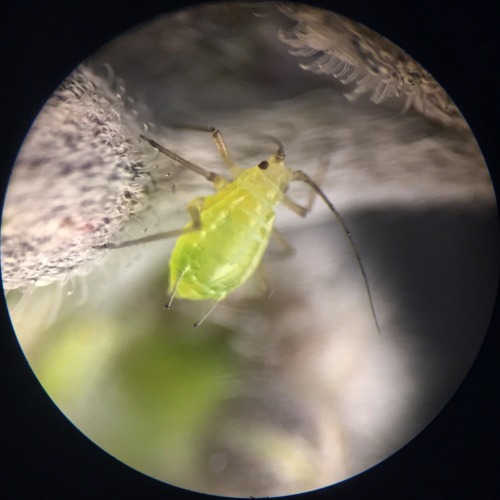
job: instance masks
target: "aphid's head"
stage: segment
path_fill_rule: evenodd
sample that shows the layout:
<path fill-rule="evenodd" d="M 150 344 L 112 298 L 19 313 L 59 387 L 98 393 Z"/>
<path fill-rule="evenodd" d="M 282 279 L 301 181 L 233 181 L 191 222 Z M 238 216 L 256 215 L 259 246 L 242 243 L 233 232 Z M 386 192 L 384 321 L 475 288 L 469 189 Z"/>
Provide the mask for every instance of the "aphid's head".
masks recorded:
<path fill-rule="evenodd" d="M 261 177 L 271 181 L 272 184 L 278 191 L 285 192 L 291 179 L 291 172 L 289 168 L 285 166 L 284 157 L 285 157 L 284 152 L 282 155 L 278 154 L 273 155 L 267 160 L 260 162 L 257 166 Z"/>
<path fill-rule="evenodd" d="M 239 180 L 239 184 L 244 184 L 252 190 L 258 192 L 261 198 L 265 198 L 274 203 L 279 203 L 287 189 L 292 177 L 292 171 L 284 164 L 285 156 L 284 146 L 276 138 L 268 137 L 278 145 L 278 151 L 266 160 L 261 161 L 257 166 L 246 171 Z"/>

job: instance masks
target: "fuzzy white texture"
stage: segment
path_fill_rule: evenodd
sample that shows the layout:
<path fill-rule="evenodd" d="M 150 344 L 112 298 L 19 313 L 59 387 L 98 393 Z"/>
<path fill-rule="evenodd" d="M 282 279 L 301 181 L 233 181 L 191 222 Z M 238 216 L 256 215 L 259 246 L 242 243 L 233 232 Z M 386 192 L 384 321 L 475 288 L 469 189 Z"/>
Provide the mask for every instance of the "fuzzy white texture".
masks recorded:
<path fill-rule="evenodd" d="M 333 77 L 346 86 L 345 94 L 348 99 L 353 100 L 365 94 L 376 104 L 389 100 L 400 101 L 405 111 L 411 107 L 431 120 L 460 129 L 466 129 L 467 125 L 457 108 L 443 89 L 425 69 L 401 49 L 380 35 L 362 25 L 334 13 L 313 8 L 304 5 L 282 4 L 279 9 L 296 23 L 292 28 L 280 32 L 281 40 L 292 48 L 291 53 L 303 59 L 301 67 L 305 70 Z"/>
<path fill-rule="evenodd" d="M 37 118 L 20 152 L 11 177 L 6 197 L 2 223 L 2 275 L 5 289 L 25 288 L 31 285 L 39 286 L 67 280 L 70 272 L 86 274 L 91 267 L 89 263 L 103 255 L 102 251 L 93 247 L 103 244 L 119 232 L 125 222 L 145 206 L 144 194 L 151 182 L 134 145 L 139 135 L 124 111 L 119 95 L 113 94 L 108 82 L 84 67 L 79 67 L 65 80 L 51 97 Z"/>

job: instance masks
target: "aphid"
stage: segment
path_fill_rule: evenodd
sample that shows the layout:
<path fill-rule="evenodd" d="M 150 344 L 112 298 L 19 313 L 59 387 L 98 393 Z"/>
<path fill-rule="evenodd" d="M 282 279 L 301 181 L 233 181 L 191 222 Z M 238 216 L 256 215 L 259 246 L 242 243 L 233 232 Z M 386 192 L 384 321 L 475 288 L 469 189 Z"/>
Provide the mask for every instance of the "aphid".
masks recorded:
<path fill-rule="evenodd" d="M 140 136 L 155 148 L 187 168 L 204 177 L 215 186 L 216 193 L 205 197 L 197 197 L 189 203 L 188 210 L 192 220 L 182 229 L 159 233 L 116 245 L 108 244 L 104 248 L 117 248 L 149 242 L 171 237 L 178 237 L 170 259 L 169 268 L 168 301 L 165 307 L 169 308 L 175 298 L 194 300 L 214 300 L 213 304 L 193 326 L 198 327 L 220 302 L 249 279 L 258 268 L 273 232 L 281 239 L 274 226 L 277 205 L 281 203 L 300 216 L 306 216 L 312 205 L 312 196 L 308 206 L 300 206 L 285 195 L 291 181 L 302 181 L 310 186 L 312 195 L 318 194 L 333 213 L 342 227 L 358 263 L 366 288 L 372 314 L 378 331 L 379 327 L 365 270 L 346 223 L 326 195 L 311 177 L 299 170 L 292 170 L 284 165 L 285 155 L 284 146 L 274 139 L 278 146 L 276 153 L 256 166 L 244 169 L 235 164 L 219 131 L 212 127 L 191 127 L 199 130 L 211 132 L 219 153 L 232 176 L 232 180 L 194 164 L 143 135 Z"/>

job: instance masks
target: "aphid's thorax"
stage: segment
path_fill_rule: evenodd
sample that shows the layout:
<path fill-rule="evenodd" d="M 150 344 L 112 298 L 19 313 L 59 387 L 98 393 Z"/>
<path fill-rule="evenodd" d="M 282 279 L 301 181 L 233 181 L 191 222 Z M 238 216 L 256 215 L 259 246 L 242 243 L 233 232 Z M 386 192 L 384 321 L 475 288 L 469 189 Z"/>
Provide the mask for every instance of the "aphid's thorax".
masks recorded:
<path fill-rule="evenodd" d="M 267 161 L 263 161 L 257 166 L 244 170 L 236 180 L 238 186 L 254 194 L 257 198 L 269 201 L 270 204 L 275 205 L 281 202 L 287 189 L 292 177 L 292 172 L 289 168 L 285 166 L 284 161 L 275 155 L 273 155 Z"/>

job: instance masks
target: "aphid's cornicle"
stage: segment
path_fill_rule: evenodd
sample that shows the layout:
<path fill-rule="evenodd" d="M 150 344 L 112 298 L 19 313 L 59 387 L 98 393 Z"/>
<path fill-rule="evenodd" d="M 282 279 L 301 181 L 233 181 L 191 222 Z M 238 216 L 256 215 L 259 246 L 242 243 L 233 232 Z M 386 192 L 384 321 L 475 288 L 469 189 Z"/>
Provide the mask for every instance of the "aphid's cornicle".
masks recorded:
<path fill-rule="evenodd" d="M 295 203 L 285 195 L 290 182 L 301 181 L 309 185 L 313 191 L 320 196 L 341 224 L 356 258 L 367 290 L 371 311 L 378 331 L 380 331 L 365 270 L 346 223 L 322 190 L 308 175 L 301 171 L 294 171 L 284 165 L 285 154 L 283 145 L 277 140 L 278 151 L 268 159 L 251 168 L 244 169 L 236 165 L 231 157 L 219 131 L 212 127 L 189 127 L 211 132 L 221 157 L 234 178 L 230 180 L 190 162 L 145 136 L 140 136 L 159 151 L 213 183 L 217 193 L 204 197 L 194 198 L 187 207 L 192 220 L 182 229 L 160 233 L 116 245 L 108 244 L 104 248 L 119 248 L 178 236 L 177 241 L 171 256 L 169 266 L 169 299 L 165 308 L 170 307 L 174 298 L 194 300 L 215 300 L 214 304 L 194 326 L 199 326 L 220 301 L 243 284 L 258 268 L 274 229 L 275 211 L 278 204 L 282 203 L 297 214 L 303 216 L 307 214 L 311 205 L 304 207 Z"/>

